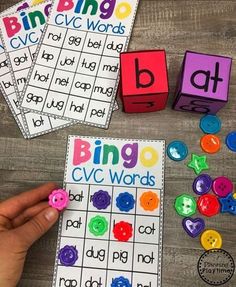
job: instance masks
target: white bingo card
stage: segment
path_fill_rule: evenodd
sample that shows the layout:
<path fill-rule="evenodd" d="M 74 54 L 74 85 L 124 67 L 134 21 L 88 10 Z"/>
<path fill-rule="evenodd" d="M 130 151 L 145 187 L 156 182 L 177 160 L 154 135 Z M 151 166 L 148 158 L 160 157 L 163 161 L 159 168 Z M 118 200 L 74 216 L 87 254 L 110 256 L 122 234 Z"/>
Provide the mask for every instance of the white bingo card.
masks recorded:
<path fill-rule="evenodd" d="M 119 54 L 127 49 L 128 44 L 136 13 L 138 4 L 138 0 L 105 0 L 101 1 L 95 0 L 55 0 L 53 4 L 47 25 L 38 50 L 35 62 L 30 72 L 30 76 L 24 91 L 24 95 L 21 101 L 22 108 L 42 114 L 48 115 L 67 120 L 76 120 L 82 123 L 104 128 L 108 127 L 117 90 L 119 74 Z"/>
<path fill-rule="evenodd" d="M 37 114 L 29 111 L 19 110 L 19 99 L 26 82 L 26 78 L 33 60 L 34 55 L 45 24 L 51 7 L 51 1 L 46 1 L 42 3 L 22 10 L 19 10 L 9 15 L 5 15 L 0 18 L 1 35 L 7 59 L 6 62 L 11 73 L 11 79 L 9 72 L 7 76 L 7 83 L 13 82 L 13 84 L 7 86 L 8 89 L 5 88 L 5 94 L 11 93 L 12 102 L 11 105 L 15 112 L 18 120 L 22 123 L 23 119 L 24 130 L 26 131 L 26 137 L 30 138 L 69 126 L 73 124 L 73 122 Z M 27 7 L 21 3 L 20 7 Z M 3 56 L 5 58 L 4 53 Z"/>
<path fill-rule="evenodd" d="M 93 286 L 106 287 L 138 287 L 142 286 L 155 287 L 161 286 L 162 231 L 163 225 L 164 164 L 165 150 L 165 142 L 161 140 L 136 140 L 69 136 L 65 169 L 64 187 L 69 194 L 69 205 L 60 217 L 57 251 L 54 273 L 53 287 L 64 287 L 68 286 L 83 287 Z M 124 230 L 120 233 L 121 224 Z M 107 225 L 104 230 L 104 221 Z M 77 256 L 73 255 L 76 250 Z"/>

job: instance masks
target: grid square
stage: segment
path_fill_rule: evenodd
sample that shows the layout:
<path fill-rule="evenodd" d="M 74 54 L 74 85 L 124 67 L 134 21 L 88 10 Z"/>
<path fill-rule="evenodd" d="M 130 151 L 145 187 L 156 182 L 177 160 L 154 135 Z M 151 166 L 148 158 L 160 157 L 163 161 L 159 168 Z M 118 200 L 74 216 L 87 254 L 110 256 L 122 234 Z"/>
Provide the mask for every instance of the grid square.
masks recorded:
<path fill-rule="evenodd" d="M 3 89 L 7 95 L 8 95 L 15 92 L 15 90 L 12 78 L 10 74 L 7 75 L 3 76 L 2 76 L 0 80 L 0 83 Z"/>
<path fill-rule="evenodd" d="M 78 259 L 75 263 L 73 267 L 81 267 L 82 265 L 83 256 L 84 244 L 84 239 L 76 238 L 72 238 L 62 237 L 60 243 L 60 247 L 59 245 L 60 250 L 64 247 L 68 245 L 68 246 L 72 246 L 75 247 L 78 252 Z M 61 265 L 59 259 L 57 257 L 57 263 L 60 267 Z"/>
<path fill-rule="evenodd" d="M 87 205 L 89 194 L 89 187 L 88 185 L 76 184 L 67 184 L 66 186 L 66 190 L 67 190 L 69 194 L 69 198 L 70 202 L 69 207 L 71 209 L 82 211 L 86 211 L 87 209 Z"/>
<path fill-rule="evenodd" d="M 96 78 L 95 84 L 93 88 L 92 99 L 99 100 L 107 102 L 111 102 L 114 92 L 115 80 L 110 79 Z"/>
<path fill-rule="evenodd" d="M 103 56 L 102 55 L 101 61 L 99 67 L 98 73 L 98 77 L 106 78 L 108 79 L 112 79 L 116 80 L 118 76 L 120 67 L 120 62 L 119 58 L 114 58 Z"/>
<path fill-rule="evenodd" d="M 86 113 L 86 118 L 85 118 L 87 122 L 92 122 L 92 123 L 96 122 L 98 124 L 105 125 L 110 108 L 110 104 L 108 103 L 95 100 L 90 100 L 87 115 Z"/>
<path fill-rule="evenodd" d="M 160 191 L 155 189 L 150 188 L 144 189 L 139 188 L 137 192 L 137 215 L 145 215 L 156 216 L 160 216 Z M 141 205 L 140 200 L 141 196 L 145 193 L 150 191 L 156 193 L 159 200 L 159 201 L 157 209 L 149 211 L 150 210 L 144 210 L 144 209 Z"/>
<path fill-rule="evenodd" d="M 75 76 L 70 94 L 76 96 L 81 96 L 86 98 L 90 98 L 91 96 L 92 91 L 95 79 L 94 78 L 94 77 L 81 74 L 75 74 Z"/>
<path fill-rule="evenodd" d="M 111 186 L 101 186 L 91 185 L 90 188 L 90 195 L 88 207 L 88 210 L 91 211 L 102 213 L 109 213 L 111 212 L 112 204 L 112 199 L 113 195 L 112 188 Z M 100 190 L 107 191 L 111 198 L 111 204 L 105 209 L 99 210 L 95 207 L 94 206 L 92 202 L 92 198 L 95 192 L 100 191 Z"/>
<path fill-rule="evenodd" d="M 44 44 L 47 45 L 53 46 L 53 47 L 58 46 L 62 46 L 63 43 L 67 32 L 67 29 L 65 28 L 49 25 L 48 25 L 46 29 L 45 35 L 44 38 Z M 48 51 L 49 50 L 52 48 L 50 47 L 48 47 Z"/>
<path fill-rule="evenodd" d="M 87 36 L 84 46 L 84 52 L 98 55 L 102 55 L 103 49 L 104 51 L 104 47 L 106 40 L 107 36 L 102 34 L 94 33 L 88 33 Z"/>
<path fill-rule="evenodd" d="M 86 268 L 86 275 L 85 272 L 82 274 L 81 286 L 86 286 L 84 287 L 91 286 L 107 286 L 105 285 L 106 279 L 106 271 L 104 270 L 98 269 L 100 268 L 96 268 L 90 269 L 92 268 Z"/>
<path fill-rule="evenodd" d="M 63 217 L 62 228 L 62 236 L 68 236 L 76 238 L 84 238 L 86 223 L 86 212 L 78 211 L 74 211 L 66 210 L 64 213 Z"/>
<path fill-rule="evenodd" d="M 75 267 L 70 267 L 70 268 L 62 266 L 58 266 L 58 274 L 60 274 L 60 276 L 58 276 L 56 282 L 56 286 L 64 286 L 62 287 L 71 286 L 82 286 L 80 285 L 81 275 L 81 268 Z"/>
<path fill-rule="evenodd" d="M 119 37 L 111 35 L 108 35 L 106 42 L 106 43 L 104 51 L 104 56 L 116 57 L 118 58 L 120 54 L 120 53 L 124 51 L 127 39 L 127 37 Z"/>
<path fill-rule="evenodd" d="M 74 76 L 74 74 L 70 72 L 66 71 L 55 70 L 54 73 L 52 81 L 50 86 L 50 90 L 56 91 L 64 93 L 68 93 L 66 92 L 71 88 Z"/>
<path fill-rule="evenodd" d="M 46 46 L 45 44 L 42 44 L 40 48 L 39 53 L 37 57 L 37 64 L 35 65 L 43 65 L 49 67 L 53 67 L 53 69 L 56 65 L 60 54 L 61 49 L 59 48 Z"/>
<path fill-rule="evenodd" d="M 19 70 L 15 72 L 14 71 L 15 80 L 17 85 L 18 91 L 21 93 L 22 92 L 27 80 L 27 75 L 29 71 L 29 68 L 27 68 L 23 70 Z"/>
<path fill-rule="evenodd" d="M 110 270 L 117 270 L 132 271 L 133 251 L 133 244 L 131 243 L 110 241 L 109 252 L 109 258 L 108 265 Z"/>
<path fill-rule="evenodd" d="M 126 192 L 133 196 L 133 197 L 136 203 L 136 188 L 123 187 L 117 186 L 115 188 L 114 186 L 113 199 L 113 206 L 112 208 L 113 212 L 118 213 L 124 214 L 129 214 L 134 215 L 135 213 L 135 205 L 134 203 L 134 208 L 127 212 L 123 211 L 120 210 L 117 206 L 117 199 L 119 195 L 124 193 Z"/>
<path fill-rule="evenodd" d="M 159 242 L 159 218 L 154 218 L 151 216 L 138 216 L 137 214 L 136 218 L 135 229 L 135 242 L 140 243 L 145 243 L 147 242 L 151 244 L 158 244 Z"/>
<path fill-rule="evenodd" d="M 98 268 L 106 269 L 107 265 L 108 255 L 108 241 L 104 241 L 100 240 L 98 241 L 92 240 L 86 239 L 88 240 L 85 240 L 84 259 L 83 264 L 84 267 L 91 267 L 95 268 L 100 267 Z"/>
<path fill-rule="evenodd" d="M 49 117 L 40 115 L 35 113 L 30 112 L 26 112 L 24 115 L 27 122 L 27 125 L 30 132 L 32 134 L 40 132 L 42 132 L 45 130 L 45 126 L 50 127 L 51 125 Z"/>
<path fill-rule="evenodd" d="M 57 92 L 49 91 L 47 95 L 47 96 L 43 110 L 46 112 L 50 113 L 50 112 L 60 116 L 62 116 L 65 109 L 66 103 L 66 101 L 68 97 L 67 95 Z"/>
<path fill-rule="evenodd" d="M 62 47 L 65 49 L 77 51 L 81 51 L 83 50 L 84 42 L 86 38 L 87 34 L 86 32 L 72 29 L 68 29 L 65 40 Z"/>
<path fill-rule="evenodd" d="M 40 87 L 44 89 L 48 89 L 52 80 L 53 75 L 54 71 L 54 69 L 49 67 L 45 67 L 45 66 L 39 68 L 39 66 L 35 65 L 37 66 L 34 66 L 32 73 L 31 81 L 31 85 L 36 87 Z"/>
<path fill-rule="evenodd" d="M 0 55 L 0 76 L 4 75 L 9 73 L 8 62 L 6 58 L 5 53 L 1 54 Z"/>
<path fill-rule="evenodd" d="M 96 240 L 109 240 L 109 236 L 110 222 L 111 215 L 107 213 L 100 214 L 99 212 L 97 213 L 91 212 L 87 212 L 87 219 L 86 234 L 86 238 Z M 89 225 L 91 222 L 96 216 L 100 216 L 104 218 L 107 221 L 108 225 L 108 229 L 105 233 L 104 235 L 99 236 L 95 236 L 89 229 Z"/>
<path fill-rule="evenodd" d="M 134 263 L 133 270 L 137 272 L 151 273 L 156 274 L 158 271 L 158 263 L 159 247 L 158 245 L 144 244 L 135 243 L 134 246 Z"/>
<path fill-rule="evenodd" d="M 81 56 L 77 70 L 78 73 L 83 74 L 90 76 L 96 76 L 98 70 L 101 57 L 100 55 L 86 54 L 88 53 L 82 52 Z"/>
<path fill-rule="evenodd" d="M 31 108 L 33 102 L 34 106 L 34 110 L 41 111 L 41 109 L 42 109 L 47 96 L 47 91 L 42 89 L 29 86 L 27 90 L 26 96 L 23 99 L 23 101 L 24 107 L 29 108 Z"/>
<path fill-rule="evenodd" d="M 71 72 L 75 72 L 81 55 L 81 52 L 74 51 L 62 50 L 60 54 L 59 61 L 58 59 L 57 69 L 61 69 L 62 70 Z"/>
<path fill-rule="evenodd" d="M 84 120 L 86 113 L 88 108 L 89 100 L 85 98 L 73 96 L 69 96 L 64 114 L 64 116 L 76 119 L 83 120 Z"/>
<path fill-rule="evenodd" d="M 24 48 L 22 49 L 10 52 L 9 54 L 10 60 L 12 64 L 12 67 L 13 71 L 17 71 L 22 70 L 28 68 L 30 68 L 32 64 L 31 54 L 29 49 L 28 48 Z"/>

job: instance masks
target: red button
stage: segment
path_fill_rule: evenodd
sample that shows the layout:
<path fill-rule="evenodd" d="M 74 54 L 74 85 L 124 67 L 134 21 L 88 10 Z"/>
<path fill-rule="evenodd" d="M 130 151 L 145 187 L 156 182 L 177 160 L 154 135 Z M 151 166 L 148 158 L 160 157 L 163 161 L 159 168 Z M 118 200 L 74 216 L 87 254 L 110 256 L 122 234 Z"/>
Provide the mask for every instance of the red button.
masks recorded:
<path fill-rule="evenodd" d="M 127 222 L 122 221 L 120 222 L 115 224 L 113 231 L 114 235 L 114 236 L 118 241 L 122 241 L 125 242 L 129 240 L 132 237 L 133 229 L 131 224 Z"/>
<path fill-rule="evenodd" d="M 197 202 L 199 212 L 203 215 L 210 217 L 215 215 L 219 213 L 220 211 L 220 204 L 217 197 L 215 195 L 207 194 L 200 197 L 199 198 Z"/>

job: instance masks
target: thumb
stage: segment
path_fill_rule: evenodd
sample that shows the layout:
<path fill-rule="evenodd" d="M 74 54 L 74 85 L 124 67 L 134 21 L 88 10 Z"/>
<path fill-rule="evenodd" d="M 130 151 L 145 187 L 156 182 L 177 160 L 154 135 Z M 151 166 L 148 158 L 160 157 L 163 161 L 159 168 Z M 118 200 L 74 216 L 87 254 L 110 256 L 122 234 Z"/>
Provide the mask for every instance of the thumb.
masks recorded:
<path fill-rule="evenodd" d="M 28 249 L 31 245 L 48 231 L 55 223 L 57 221 L 59 216 L 59 212 L 55 209 L 50 207 L 50 208 L 45 209 L 23 225 L 15 229 L 14 232 L 18 239 L 18 243 L 19 241 L 24 247 Z"/>

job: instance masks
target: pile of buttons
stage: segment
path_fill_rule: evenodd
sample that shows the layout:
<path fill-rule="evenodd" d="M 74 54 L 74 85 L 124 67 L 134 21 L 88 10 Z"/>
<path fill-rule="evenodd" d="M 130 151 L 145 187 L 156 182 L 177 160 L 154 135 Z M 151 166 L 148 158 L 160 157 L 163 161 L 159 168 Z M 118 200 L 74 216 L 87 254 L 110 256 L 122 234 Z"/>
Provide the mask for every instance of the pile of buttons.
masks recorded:
<path fill-rule="evenodd" d="M 193 182 L 192 187 L 194 193 L 198 196 L 197 201 L 192 195 L 186 194 L 179 195 L 175 200 L 174 207 L 178 215 L 183 216 L 182 226 L 188 235 L 194 238 L 201 235 L 200 240 L 201 244 L 205 250 L 222 247 L 222 237 L 216 230 L 205 230 L 205 221 L 201 218 L 191 218 L 198 210 L 201 215 L 211 217 L 221 213 L 228 213 L 236 216 L 236 194 L 233 194 L 233 184 L 231 180 L 224 176 L 219 177 L 213 180 L 208 174 L 201 174 L 203 170 L 208 170 L 209 166 L 207 162 L 207 156 L 205 155 L 200 156 L 193 153 L 190 161 L 187 166 L 192 169 L 198 175 Z M 221 130 L 221 121 L 217 116 L 207 115 L 200 120 L 200 128 L 205 134 L 200 141 L 200 145 L 203 151 L 209 154 L 217 153 L 221 148 L 221 141 L 219 137 L 215 135 Z M 175 161 L 183 161 L 188 155 L 188 148 L 186 144 L 181 141 L 172 141 L 167 148 L 167 154 L 169 158 Z M 226 138 L 225 143 L 229 150 L 236 152 L 236 131 L 232 131 Z"/>

